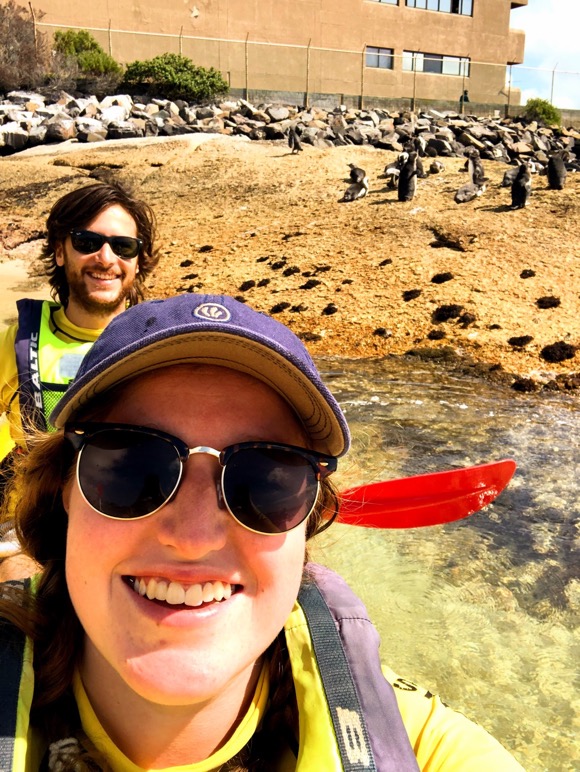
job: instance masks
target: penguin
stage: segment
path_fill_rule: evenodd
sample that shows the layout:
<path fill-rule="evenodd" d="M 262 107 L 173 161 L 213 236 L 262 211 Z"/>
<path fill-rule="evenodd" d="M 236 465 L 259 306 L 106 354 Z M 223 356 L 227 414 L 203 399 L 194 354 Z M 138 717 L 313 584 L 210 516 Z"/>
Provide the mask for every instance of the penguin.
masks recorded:
<path fill-rule="evenodd" d="M 565 186 L 567 171 L 565 164 L 564 154 L 562 151 L 558 151 L 549 157 L 547 169 L 548 183 L 548 188 L 556 190 L 562 190 Z"/>
<path fill-rule="evenodd" d="M 472 148 L 467 160 L 467 167 L 473 183 L 480 186 L 487 182 L 489 178 L 486 177 L 484 171 L 479 152 L 476 148 Z"/>
<path fill-rule="evenodd" d="M 363 198 L 368 193 L 369 187 L 368 179 L 365 174 L 362 180 L 350 184 L 345 192 L 342 201 L 348 202 Z"/>
<path fill-rule="evenodd" d="M 295 126 L 290 126 L 288 137 L 288 144 L 291 149 L 292 154 L 296 154 L 302 151 L 303 149 L 296 130 Z"/>
<path fill-rule="evenodd" d="M 385 167 L 383 176 L 387 178 L 387 186 L 392 189 L 396 189 L 398 186 L 398 182 L 401 170 L 409 157 L 409 152 L 403 151 L 398 156 L 396 162 L 389 164 Z"/>
<path fill-rule="evenodd" d="M 480 166 L 479 153 L 476 159 L 471 154 L 468 160 L 468 171 L 470 178 L 470 182 L 460 187 L 456 193 L 454 199 L 456 203 L 463 203 L 468 202 L 482 195 L 486 189 L 487 178 L 480 176 L 482 169 L 478 168 L 477 160 Z"/>
<path fill-rule="evenodd" d="M 405 145 L 404 153 L 400 153 L 399 160 L 402 168 L 408 157 L 411 152 L 415 151 L 417 155 L 416 165 L 417 169 L 417 177 L 423 179 L 428 176 L 424 169 L 421 156 L 425 156 L 425 149 L 426 145 L 425 140 L 421 137 L 416 137 Z M 404 161 L 400 160 L 404 155 Z"/>
<path fill-rule="evenodd" d="M 524 208 L 527 204 L 531 193 L 532 185 L 530 171 L 528 164 L 524 161 L 517 171 L 517 176 L 514 180 L 511 187 L 511 193 L 512 203 L 510 208 L 513 210 Z"/>
<path fill-rule="evenodd" d="M 429 176 L 426 172 L 425 172 L 421 158 L 418 154 L 417 156 L 416 163 L 417 173 L 417 177 L 423 179 Z"/>
<path fill-rule="evenodd" d="M 407 202 L 412 200 L 415 194 L 416 188 L 417 166 L 417 151 L 410 152 L 406 161 L 400 171 L 398 182 L 398 200 L 402 202 Z"/>
<path fill-rule="evenodd" d="M 471 182 L 460 187 L 457 191 L 454 198 L 456 203 L 463 203 L 471 201 L 477 197 L 482 195 L 485 190 L 485 186 L 481 187 Z"/>
<path fill-rule="evenodd" d="M 516 166 L 508 169 L 505 171 L 500 187 L 511 187 L 514 181 L 518 175 L 520 167 Z"/>
<path fill-rule="evenodd" d="M 351 182 L 356 183 L 362 183 L 366 177 L 366 173 L 363 169 L 358 167 L 351 163 L 349 164 L 350 170 L 349 174 Z"/>
<path fill-rule="evenodd" d="M 443 163 L 437 160 L 435 160 L 430 164 L 429 171 L 432 174 L 437 174 L 445 170 L 445 167 Z"/>
<path fill-rule="evenodd" d="M 384 175 L 387 179 L 387 186 L 392 189 L 396 189 L 398 185 L 398 181 L 400 173 L 400 169 L 395 165 L 390 166 L 386 166 L 384 171 Z"/>

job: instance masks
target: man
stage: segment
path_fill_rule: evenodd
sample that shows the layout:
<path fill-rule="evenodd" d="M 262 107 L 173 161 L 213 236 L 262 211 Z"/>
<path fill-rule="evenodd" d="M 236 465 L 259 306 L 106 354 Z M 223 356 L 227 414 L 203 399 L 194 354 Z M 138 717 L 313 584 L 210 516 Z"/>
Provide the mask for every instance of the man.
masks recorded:
<path fill-rule="evenodd" d="M 0 498 L 3 480 L 10 472 L 12 455 L 25 446 L 23 430 L 32 428 L 49 429 L 48 416 L 74 376 L 83 357 L 108 323 L 128 306 L 138 303 L 143 297 L 143 284 L 159 260 L 155 244 L 155 217 L 149 206 L 134 197 L 121 185 L 97 183 L 82 187 L 67 194 L 55 203 L 47 220 L 47 237 L 41 256 L 55 302 L 24 299 L 18 302 L 18 323 L 0 332 L 0 415 L 5 415 L 8 420 L 0 435 Z M 10 553 L 11 548 L 6 541 L 0 543 L 0 559 Z"/>

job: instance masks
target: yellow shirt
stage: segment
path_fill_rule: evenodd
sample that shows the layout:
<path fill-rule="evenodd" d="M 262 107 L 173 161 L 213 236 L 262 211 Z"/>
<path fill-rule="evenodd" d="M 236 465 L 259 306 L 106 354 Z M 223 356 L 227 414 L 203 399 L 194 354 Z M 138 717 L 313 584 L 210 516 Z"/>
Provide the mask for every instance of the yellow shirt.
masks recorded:
<path fill-rule="evenodd" d="M 420 769 L 424 772 L 523 772 L 523 767 L 485 730 L 459 713 L 445 706 L 438 697 L 397 676 L 392 670 L 383 666 L 385 677 L 393 685 L 399 709 Z M 215 772 L 246 745 L 256 730 L 266 709 L 269 687 L 266 664 L 262 670 L 251 705 L 244 719 L 226 744 L 205 761 L 168 768 L 155 772 Z M 94 713 L 78 674 L 73 685 L 83 729 L 94 744 L 108 759 L 115 772 L 153 772 L 134 765 L 111 741 Z M 296 759 L 288 747 L 274 772 L 301 772 L 305 769 L 316 769 L 316 759 L 309 758 L 297 766 Z"/>
<path fill-rule="evenodd" d="M 245 716 L 228 741 L 208 759 L 196 763 L 170 767 L 171 772 L 216 772 L 225 763 L 239 752 L 249 741 L 254 734 L 265 712 L 269 691 L 268 662 L 264 662 L 251 704 Z M 144 772 L 143 768 L 137 766 L 116 747 L 106 733 L 93 710 L 88 698 L 80 677 L 77 671 L 73 683 L 73 687 L 83 729 L 99 751 L 105 755 L 115 772 Z"/>

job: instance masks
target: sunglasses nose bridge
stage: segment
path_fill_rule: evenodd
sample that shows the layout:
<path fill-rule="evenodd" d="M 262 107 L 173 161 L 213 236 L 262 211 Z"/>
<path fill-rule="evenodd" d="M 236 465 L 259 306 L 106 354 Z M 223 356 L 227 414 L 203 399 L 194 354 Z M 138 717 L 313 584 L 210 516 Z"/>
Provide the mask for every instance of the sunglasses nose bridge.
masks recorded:
<path fill-rule="evenodd" d="M 219 508 L 223 510 L 227 509 L 225 502 L 222 485 L 223 473 L 224 468 L 221 462 L 221 452 L 209 446 L 197 446 L 192 448 L 188 448 L 188 454 L 186 458 L 189 459 L 192 455 L 203 454 L 208 455 L 216 459 L 220 465 L 221 473 L 216 480 L 216 494 Z"/>

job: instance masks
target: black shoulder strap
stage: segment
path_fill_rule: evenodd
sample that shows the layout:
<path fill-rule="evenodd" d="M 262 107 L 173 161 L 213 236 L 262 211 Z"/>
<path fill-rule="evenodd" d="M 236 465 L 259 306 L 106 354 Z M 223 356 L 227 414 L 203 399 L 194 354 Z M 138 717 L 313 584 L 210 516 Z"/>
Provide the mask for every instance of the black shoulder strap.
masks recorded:
<path fill-rule="evenodd" d="M 43 431 L 47 429 L 43 408 L 42 391 L 39 368 L 39 341 L 43 301 L 30 299 L 22 299 L 17 302 L 18 316 L 18 326 L 15 342 L 15 352 L 19 386 L 20 416 L 32 421 L 34 426 Z"/>
<path fill-rule="evenodd" d="M 312 642 L 331 714 L 343 766 L 345 772 L 376 772 L 376 766 L 365 720 L 351 672 L 334 619 L 318 587 L 313 582 L 302 585 L 298 598 L 307 620 Z"/>
<path fill-rule="evenodd" d="M 0 624 L 0 771 L 9 772 L 13 767 L 14 751 L 16 732 L 18 702 L 24 661 L 25 635 L 13 625 L 5 621 Z M 23 582 L 9 582 L 5 584 L 26 586 L 29 580 Z"/>

